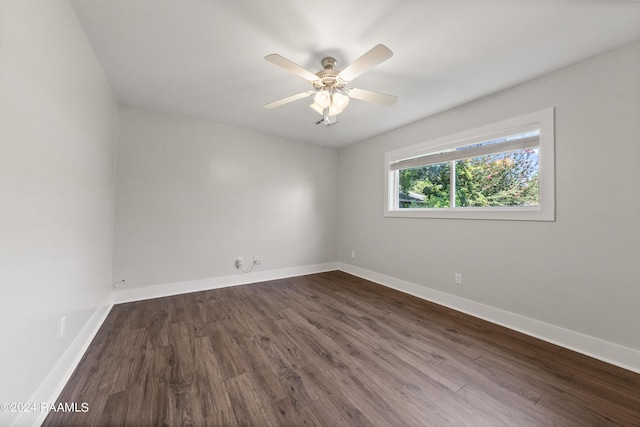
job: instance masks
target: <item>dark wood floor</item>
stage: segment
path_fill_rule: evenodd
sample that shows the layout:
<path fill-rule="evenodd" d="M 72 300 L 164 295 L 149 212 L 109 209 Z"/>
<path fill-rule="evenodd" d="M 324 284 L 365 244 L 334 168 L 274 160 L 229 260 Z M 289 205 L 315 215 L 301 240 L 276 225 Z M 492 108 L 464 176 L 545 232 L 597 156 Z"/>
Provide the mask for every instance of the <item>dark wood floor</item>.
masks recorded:
<path fill-rule="evenodd" d="M 45 426 L 392 426 L 567 426 L 640 425 L 640 375 L 340 272 L 339 271 L 131 303 L 115 305 L 60 397 L 60 402 L 88 402 L 87 413 L 49 413 Z"/>

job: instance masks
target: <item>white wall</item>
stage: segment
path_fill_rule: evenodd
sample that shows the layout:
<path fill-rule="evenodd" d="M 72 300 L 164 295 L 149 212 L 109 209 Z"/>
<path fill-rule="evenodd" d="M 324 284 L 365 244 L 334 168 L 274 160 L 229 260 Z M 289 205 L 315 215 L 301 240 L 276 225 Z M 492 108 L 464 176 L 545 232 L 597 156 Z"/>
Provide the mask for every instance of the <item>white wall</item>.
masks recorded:
<path fill-rule="evenodd" d="M 27 402 L 33 399 L 50 399 L 71 365 L 64 357 L 92 318 L 104 314 L 111 290 L 115 151 L 115 123 L 117 111 L 110 89 L 71 7 L 66 0 L 0 0 L 0 354 L 0 402 Z M 0 413 L 0 425 L 7 425 L 17 419 L 15 414 Z M 66 335 L 59 339 L 59 320 L 66 315 Z"/>
<path fill-rule="evenodd" d="M 335 262 L 337 258 L 337 150 L 299 143 L 215 123 L 123 108 L 120 115 L 116 202 L 114 280 L 126 280 L 120 290 L 139 287 L 238 275 L 233 263 L 238 255 L 248 264 L 254 255 L 260 255 L 261 264 L 255 271 L 266 271 Z"/>
<path fill-rule="evenodd" d="M 597 339 L 633 350 L 625 363 L 640 371 L 640 285 L 637 267 L 640 254 L 640 173 L 640 44 L 636 44 L 567 68 L 344 149 L 340 153 L 340 261 L 360 271 L 385 275 L 444 295 L 453 295 L 477 303 L 522 316 Z M 444 136 L 552 106 L 556 106 L 556 222 L 529 222 L 383 218 L 385 176 L 382 159 L 386 151 Z M 454 285 L 454 272 L 463 273 L 463 286 Z M 351 258 L 351 250 L 356 250 L 356 258 Z"/>

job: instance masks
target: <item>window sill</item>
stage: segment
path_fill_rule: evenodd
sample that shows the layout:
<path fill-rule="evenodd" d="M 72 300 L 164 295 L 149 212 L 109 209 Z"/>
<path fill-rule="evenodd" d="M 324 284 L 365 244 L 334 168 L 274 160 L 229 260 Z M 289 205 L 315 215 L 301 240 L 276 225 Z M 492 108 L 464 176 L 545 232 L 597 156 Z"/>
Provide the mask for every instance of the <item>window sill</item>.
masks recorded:
<path fill-rule="evenodd" d="M 409 208 L 400 210 L 385 210 L 385 217 L 410 218 L 457 219 L 494 220 L 538 221 L 555 221 L 555 212 L 541 209 L 537 207 L 491 208 L 459 208 L 449 209 L 445 208 L 429 209 L 413 209 Z"/>

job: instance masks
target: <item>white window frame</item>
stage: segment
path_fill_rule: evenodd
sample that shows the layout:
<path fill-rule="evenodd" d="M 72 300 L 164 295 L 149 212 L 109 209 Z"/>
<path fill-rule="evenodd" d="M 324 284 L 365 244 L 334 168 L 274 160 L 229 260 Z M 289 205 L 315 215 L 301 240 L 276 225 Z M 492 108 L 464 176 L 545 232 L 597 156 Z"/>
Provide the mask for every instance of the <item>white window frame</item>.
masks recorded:
<path fill-rule="evenodd" d="M 545 109 L 470 130 L 403 148 L 385 153 L 385 217 L 428 218 L 505 220 L 544 221 L 555 221 L 555 140 L 554 107 Z M 399 208 L 399 174 L 397 170 L 392 170 L 392 164 L 429 155 L 456 148 L 480 143 L 523 132 L 539 127 L 539 205 L 522 207 L 464 207 L 442 208 Z"/>

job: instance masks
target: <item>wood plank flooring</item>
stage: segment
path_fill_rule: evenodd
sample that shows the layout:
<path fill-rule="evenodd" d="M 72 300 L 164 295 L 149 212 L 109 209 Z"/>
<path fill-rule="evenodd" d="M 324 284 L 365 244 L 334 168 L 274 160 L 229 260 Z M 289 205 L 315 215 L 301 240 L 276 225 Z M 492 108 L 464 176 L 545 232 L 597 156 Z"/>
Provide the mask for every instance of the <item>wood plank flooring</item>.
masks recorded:
<path fill-rule="evenodd" d="M 118 305 L 113 308 L 60 397 L 59 402 L 87 402 L 88 413 L 50 413 L 44 426 L 553 426 L 640 426 L 640 375 L 341 272 L 325 273 Z"/>

